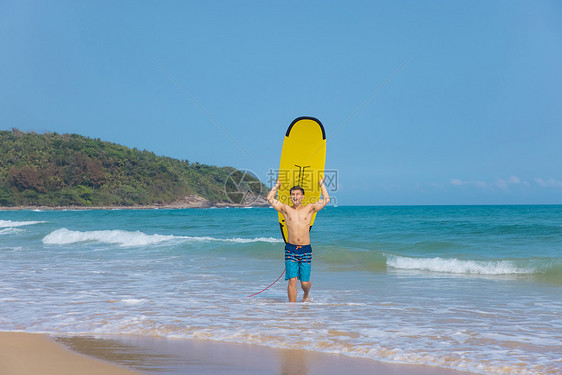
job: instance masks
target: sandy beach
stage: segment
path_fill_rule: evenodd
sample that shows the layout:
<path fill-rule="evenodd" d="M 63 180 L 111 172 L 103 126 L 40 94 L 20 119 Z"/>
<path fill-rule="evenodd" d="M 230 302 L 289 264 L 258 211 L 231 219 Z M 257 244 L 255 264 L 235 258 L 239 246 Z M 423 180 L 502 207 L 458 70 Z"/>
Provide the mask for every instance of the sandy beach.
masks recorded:
<path fill-rule="evenodd" d="M 62 345 L 52 340 L 47 335 L 26 333 L 0 332 L 0 374 L 11 375 L 30 375 L 34 374 L 51 375 L 73 375 L 79 373 L 83 375 L 94 375 L 102 373 L 108 375 L 133 375 L 138 373 L 102 360 L 75 353 L 67 349 Z"/>
<path fill-rule="evenodd" d="M 467 373 L 424 366 L 400 365 L 383 363 L 371 360 L 301 350 L 275 349 L 259 345 L 229 343 L 203 340 L 181 340 L 131 336 L 121 336 L 97 338 L 86 336 L 62 337 L 50 337 L 46 335 L 15 332 L 0 332 L 0 374 L 23 375 L 41 374 L 46 375 L 85 374 L 129 375 L 136 374 L 203 374 L 207 375 L 222 374 L 282 374 L 286 375 L 339 374 L 345 373 L 356 374 L 462 375 Z"/>

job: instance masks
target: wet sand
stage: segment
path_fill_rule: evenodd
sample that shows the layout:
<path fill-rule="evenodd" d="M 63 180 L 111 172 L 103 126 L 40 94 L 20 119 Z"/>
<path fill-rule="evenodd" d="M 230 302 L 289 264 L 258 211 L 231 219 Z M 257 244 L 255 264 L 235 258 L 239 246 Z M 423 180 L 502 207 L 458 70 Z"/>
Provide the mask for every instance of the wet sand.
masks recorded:
<path fill-rule="evenodd" d="M 211 375 L 220 374 L 281 374 L 285 375 L 342 374 L 366 374 L 460 375 L 468 373 L 425 366 L 405 365 L 383 363 L 367 359 L 346 357 L 342 355 L 290 349 L 275 349 L 257 345 L 229 343 L 204 340 L 171 339 L 131 336 L 107 336 L 94 338 L 89 336 L 57 337 L 50 338 L 45 335 L 21 333 L 0 333 L 0 373 L 28 375 L 40 373 L 45 375 L 56 374 L 102 374 L 115 375 L 140 374 L 162 374 L 166 375 L 195 374 Z"/>

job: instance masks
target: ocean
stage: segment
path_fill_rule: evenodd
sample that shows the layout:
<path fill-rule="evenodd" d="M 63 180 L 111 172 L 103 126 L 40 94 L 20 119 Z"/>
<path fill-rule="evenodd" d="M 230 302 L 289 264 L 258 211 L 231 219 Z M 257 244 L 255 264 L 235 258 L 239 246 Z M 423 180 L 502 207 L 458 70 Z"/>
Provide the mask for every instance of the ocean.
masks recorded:
<path fill-rule="evenodd" d="M 275 281 L 284 270 L 284 246 L 277 221 L 277 213 L 270 208 L 115 210 L 40 210 L 0 211 L 0 331 L 38 332 L 59 335 L 136 335 L 177 339 L 207 339 L 341 354 L 387 362 L 429 365 L 484 374 L 562 374 L 562 206 L 474 206 L 326 207 L 318 215 L 311 234 L 313 252 L 311 302 L 288 304 L 284 278 L 263 292 L 249 298 Z"/>

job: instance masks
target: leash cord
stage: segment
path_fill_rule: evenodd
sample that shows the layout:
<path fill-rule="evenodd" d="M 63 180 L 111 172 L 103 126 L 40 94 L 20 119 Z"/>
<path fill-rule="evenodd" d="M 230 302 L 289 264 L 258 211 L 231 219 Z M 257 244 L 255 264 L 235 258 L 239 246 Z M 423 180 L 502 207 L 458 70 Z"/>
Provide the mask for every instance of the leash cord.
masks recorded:
<path fill-rule="evenodd" d="M 256 293 L 252 294 L 246 297 L 252 297 L 263 292 L 272 286 L 284 275 L 285 271 L 285 269 L 284 269 L 281 275 L 271 284 L 264 289 Z"/>

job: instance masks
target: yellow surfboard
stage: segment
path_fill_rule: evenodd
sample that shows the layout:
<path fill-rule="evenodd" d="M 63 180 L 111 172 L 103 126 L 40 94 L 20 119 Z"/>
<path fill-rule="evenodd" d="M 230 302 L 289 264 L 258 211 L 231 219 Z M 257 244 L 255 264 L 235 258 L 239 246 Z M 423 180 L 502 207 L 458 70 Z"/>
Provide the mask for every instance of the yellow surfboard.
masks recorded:
<path fill-rule="evenodd" d="M 319 184 L 320 179 L 324 176 L 326 149 L 326 137 L 324 127 L 318 119 L 311 117 L 299 117 L 292 122 L 288 128 L 283 144 L 278 175 L 281 185 L 278 191 L 278 200 L 285 204 L 291 205 L 289 190 L 294 186 L 301 186 L 305 192 L 305 197 L 302 202 L 303 206 L 318 201 L 321 197 L 321 190 Z M 279 222 L 284 241 L 287 242 L 288 235 L 283 215 L 278 213 Z M 316 213 L 313 214 L 310 230 L 315 220 Z"/>

